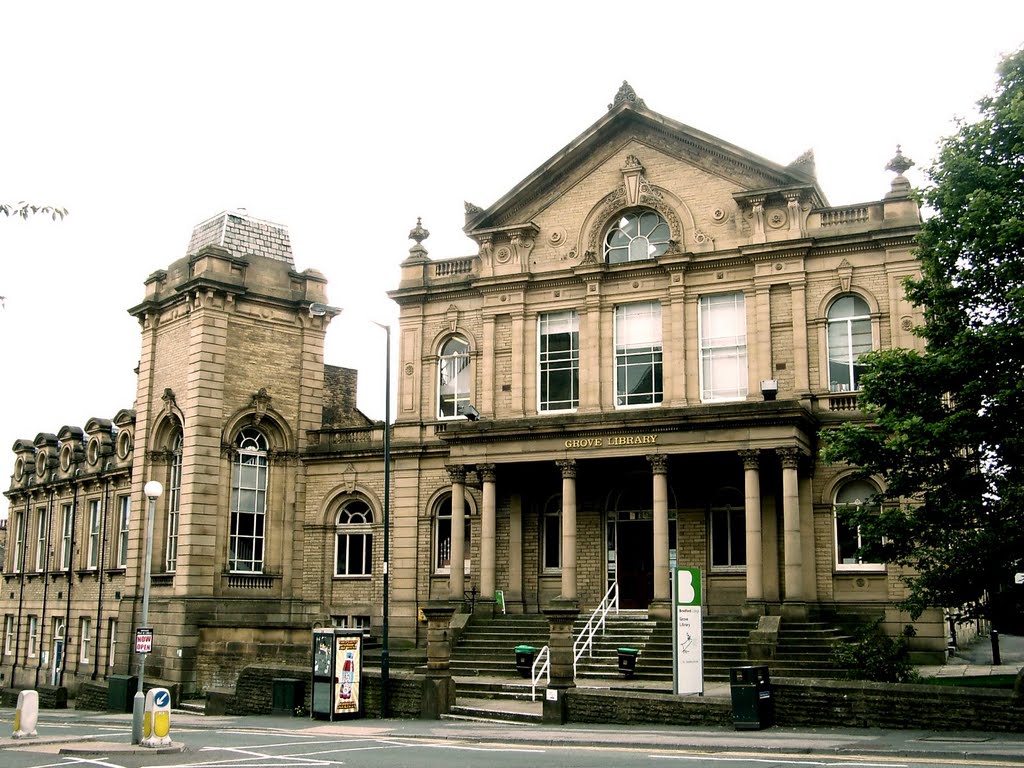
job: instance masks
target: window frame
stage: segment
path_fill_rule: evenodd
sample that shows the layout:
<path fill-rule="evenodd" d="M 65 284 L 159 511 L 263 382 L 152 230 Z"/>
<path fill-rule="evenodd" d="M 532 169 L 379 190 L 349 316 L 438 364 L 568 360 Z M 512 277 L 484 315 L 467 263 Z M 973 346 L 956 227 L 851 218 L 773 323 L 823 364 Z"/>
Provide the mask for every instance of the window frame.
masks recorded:
<path fill-rule="evenodd" d="M 375 520 L 373 508 L 365 499 L 358 497 L 351 497 L 341 503 L 335 516 L 335 538 L 333 574 L 335 578 L 356 579 L 366 579 L 374 576 L 373 559 L 373 532 Z M 361 542 L 358 546 L 361 554 L 358 572 L 352 572 L 352 546 L 355 541 Z M 356 522 L 350 518 L 358 514 L 364 518 Z M 343 573 L 341 557 L 344 547 L 345 565 Z M 352 511 L 356 506 L 363 506 L 363 510 Z M 347 514 L 350 519 L 343 522 L 342 517 Z"/>
<path fill-rule="evenodd" d="M 542 511 L 540 525 L 540 545 L 541 569 L 544 574 L 557 574 L 562 572 L 562 498 L 560 494 L 549 500 Z"/>
<path fill-rule="evenodd" d="M 857 361 L 866 353 L 875 349 L 873 326 L 870 304 L 860 294 L 847 292 L 834 297 L 829 303 L 825 316 L 825 339 L 828 388 L 831 393 L 859 392 L 859 380 L 862 366 L 858 366 Z M 832 332 L 833 328 L 841 328 L 846 347 L 843 351 L 848 358 L 847 362 L 833 361 L 833 348 Z M 833 310 L 846 299 L 852 299 L 854 314 L 832 318 Z M 833 379 L 833 365 L 845 365 L 848 383 Z M 868 347 L 855 355 L 854 338 L 864 336 L 865 332 L 868 339 Z"/>
<path fill-rule="evenodd" d="M 450 575 L 450 549 L 452 529 L 452 498 L 450 493 L 437 502 L 433 518 L 433 540 L 432 555 L 435 575 Z M 464 503 L 464 575 L 471 576 L 471 551 L 472 539 L 471 508 L 467 498 Z M 448 555 L 447 565 L 442 565 L 442 552 L 444 540 L 448 541 L 447 551 Z M 446 539 L 442 537 L 442 529 L 447 519 L 447 530 Z"/>
<path fill-rule="evenodd" d="M 742 290 L 704 294 L 698 298 L 699 377 L 701 403 L 724 402 L 735 402 L 745 400 L 749 393 L 749 366 L 746 306 L 746 295 Z M 733 319 L 737 333 L 711 337 L 715 304 L 724 304 L 730 296 L 732 300 Z M 718 388 L 714 385 L 716 362 L 720 364 L 730 360 L 735 361 L 735 386 Z M 725 343 L 728 339 L 733 343 Z"/>
<path fill-rule="evenodd" d="M 456 333 L 448 336 L 441 342 L 437 356 L 436 397 L 436 415 L 439 420 L 448 420 L 462 417 L 462 409 L 471 403 L 472 383 L 472 349 L 467 336 Z M 456 368 L 453 381 L 455 382 L 451 410 L 445 408 L 446 398 L 446 375 L 450 375 L 452 365 Z M 465 388 L 459 383 L 465 375 Z M 465 348 L 455 349 L 455 344 Z"/>
<path fill-rule="evenodd" d="M 18 509 L 14 511 L 15 519 L 15 527 L 14 546 L 12 554 L 12 572 L 17 573 L 23 572 L 24 564 L 24 554 L 23 539 L 26 534 L 26 511 L 23 509 Z"/>
<path fill-rule="evenodd" d="M 49 519 L 48 508 L 44 506 L 37 508 L 37 527 L 35 561 L 35 572 L 43 572 L 46 568 L 47 543 L 49 524 Z"/>
<path fill-rule="evenodd" d="M 108 662 L 107 667 L 112 668 L 115 666 L 117 641 L 118 619 L 114 617 L 108 618 Z"/>
<path fill-rule="evenodd" d="M 580 386 L 579 382 L 580 368 L 579 316 L 576 309 L 542 313 L 538 316 L 537 333 L 538 372 L 537 381 L 538 413 L 573 412 L 580 406 Z M 550 396 L 552 389 L 552 380 L 556 380 L 562 390 L 568 385 L 569 399 L 553 400 Z M 551 350 L 551 341 L 554 337 L 568 335 L 568 349 Z M 562 325 L 567 325 L 568 330 L 552 330 Z"/>
<path fill-rule="evenodd" d="M 659 406 L 664 400 L 664 342 L 663 315 L 661 301 L 649 300 L 615 305 L 613 317 L 614 348 L 613 389 L 616 409 L 647 408 Z M 650 387 L 644 392 L 629 392 L 630 370 L 645 367 L 649 372 L 640 376 L 640 383 L 650 376 Z M 641 323 L 645 318 L 653 334 L 656 328 L 656 334 L 637 342 L 631 339 L 637 332 L 636 327 L 630 332 L 629 327 L 631 316 L 634 323 Z M 619 342 L 624 336 L 629 338 L 628 342 Z"/>
<path fill-rule="evenodd" d="M 118 533 L 116 547 L 116 561 L 118 568 L 126 568 L 127 566 L 129 544 L 131 499 L 130 494 L 123 494 L 118 496 L 117 504 L 118 516 Z"/>
<path fill-rule="evenodd" d="M 61 541 L 61 571 L 70 571 L 73 564 L 73 545 L 74 523 L 74 504 L 70 502 L 62 503 L 61 510 L 61 518 L 62 532 Z"/>
<path fill-rule="evenodd" d="M 850 480 L 841 483 L 836 487 L 832 498 L 833 524 L 834 566 L 837 572 L 884 572 L 886 568 L 886 563 L 866 562 L 857 554 L 863 545 L 864 538 L 859 525 L 850 531 L 856 538 L 856 548 L 853 555 L 858 562 L 843 562 L 842 543 L 840 537 L 840 524 L 849 525 L 840 520 L 839 512 L 841 508 L 855 506 L 864 506 L 863 502 L 859 504 L 853 504 L 847 501 L 840 502 L 839 498 L 842 493 L 853 486 L 861 485 L 872 490 L 872 496 L 880 493 L 878 486 L 872 480 Z M 876 504 L 878 513 L 882 507 Z"/>
<path fill-rule="evenodd" d="M 32 659 L 36 657 L 38 653 L 39 639 L 39 617 L 31 614 L 28 618 L 28 633 L 26 651 L 26 658 Z"/>
<path fill-rule="evenodd" d="M 13 655 L 14 637 L 14 614 L 5 614 L 4 619 L 3 655 L 8 656 Z"/>
<path fill-rule="evenodd" d="M 619 213 L 608 226 L 602 241 L 602 253 L 606 264 L 630 264 L 651 261 L 667 253 L 671 242 L 671 228 L 668 222 L 660 212 L 648 207 L 637 207 Z M 644 233 L 645 224 L 643 219 L 650 216 L 656 217 L 657 222 Z M 610 242 L 618 232 L 629 241 L 613 246 Z M 637 219 L 636 234 L 632 234 L 627 231 L 631 218 Z M 641 246 L 641 241 L 647 242 L 647 246 L 642 255 L 635 255 L 633 251 L 639 251 L 634 245 Z M 660 229 L 664 229 L 664 237 L 653 241 L 650 237 Z M 612 258 L 612 251 L 624 251 L 626 258 Z"/>
<path fill-rule="evenodd" d="M 90 646 L 92 642 L 91 627 L 91 617 L 87 616 L 81 616 L 79 623 L 80 636 L 79 647 L 79 654 L 78 663 L 89 663 L 91 658 L 90 653 Z"/>
<path fill-rule="evenodd" d="M 708 531 L 709 562 L 711 569 L 717 572 L 745 572 L 747 567 L 746 556 L 746 518 L 745 501 L 742 494 L 737 489 L 729 488 L 721 491 L 709 508 Z M 716 558 L 720 544 L 720 537 L 723 532 L 721 520 L 724 520 L 726 542 L 724 551 L 727 562 L 719 562 Z M 743 562 L 736 562 L 737 558 Z"/>
<path fill-rule="evenodd" d="M 231 493 L 228 538 L 228 569 L 230 573 L 243 574 L 263 574 L 266 564 L 266 535 L 267 497 L 269 486 L 269 442 L 265 432 L 254 427 L 248 426 L 240 430 L 234 441 L 231 476 Z M 240 507 L 244 491 L 253 493 L 251 511 Z M 241 486 L 243 475 L 254 474 L 256 483 L 250 487 Z M 246 558 L 239 555 L 240 545 L 251 543 L 250 556 Z M 252 532 L 242 533 L 243 525 L 249 518 L 252 526 L 245 526 Z"/>
<path fill-rule="evenodd" d="M 178 430 L 172 442 L 167 499 L 167 523 L 166 528 L 164 568 L 166 573 L 172 573 L 176 572 L 180 518 L 180 505 L 181 483 L 183 460 L 183 438 L 182 431 Z M 234 466 L 232 476 L 234 477 Z"/>
<path fill-rule="evenodd" d="M 86 570 L 97 570 L 99 566 L 101 520 L 102 514 L 100 499 L 88 499 L 88 516 L 87 559 Z"/>

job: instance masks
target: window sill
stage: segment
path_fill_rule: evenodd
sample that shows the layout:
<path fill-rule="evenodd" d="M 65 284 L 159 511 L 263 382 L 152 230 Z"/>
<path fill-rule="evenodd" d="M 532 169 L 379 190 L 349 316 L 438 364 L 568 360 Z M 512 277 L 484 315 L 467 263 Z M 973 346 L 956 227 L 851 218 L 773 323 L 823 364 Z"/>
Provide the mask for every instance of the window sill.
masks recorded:
<path fill-rule="evenodd" d="M 372 581 L 373 578 L 373 574 L 334 574 L 332 578 L 335 581 Z"/>

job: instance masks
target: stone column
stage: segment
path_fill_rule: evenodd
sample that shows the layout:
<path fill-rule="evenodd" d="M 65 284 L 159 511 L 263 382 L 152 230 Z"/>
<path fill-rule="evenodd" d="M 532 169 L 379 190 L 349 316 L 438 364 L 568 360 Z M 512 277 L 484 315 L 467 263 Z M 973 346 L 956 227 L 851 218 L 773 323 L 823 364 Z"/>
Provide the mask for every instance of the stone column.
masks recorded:
<path fill-rule="evenodd" d="M 568 600 L 575 600 L 577 595 L 576 543 L 577 539 L 576 524 L 576 461 L 572 459 L 556 461 L 562 473 L 562 505 L 561 516 L 562 538 L 561 593 L 561 598 Z"/>
<path fill-rule="evenodd" d="M 454 601 L 462 601 L 464 597 L 465 519 L 465 487 L 466 469 L 464 465 L 447 465 L 446 469 L 452 482 L 451 501 L 451 539 L 449 593 L 449 598 Z"/>
<path fill-rule="evenodd" d="M 744 466 L 745 506 L 746 589 L 746 607 L 743 612 L 759 615 L 764 612 L 763 553 L 761 514 L 761 498 L 759 476 L 760 450 L 740 450 L 739 454 Z"/>
<path fill-rule="evenodd" d="M 661 454 L 646 456 L 652 467 L 653 481 L 653 547 L 654 567 L 653 600 L 649 608 L 649 617 L 654 618 L 671 618 L 671 601 L 669 567 L 669 544 L 668 495 L 667 472 L 668 456 Z"/>
<path fill-rule="evenodd" d="M 802 554 L 799 498 L 798 467 L 800 452 L 797 447 L 776 448 L 782 464 L 783 542 L 784 568 L 784 616 L 801 617 L 806 613 L 802 581 Z"/>
<path fill-rule="evenodd" d="M 425 719 L 439 719 L 440 715 L 448 712 L 455 699 L 455 690 L 451 680 L 450 665 L 451 642 L 450 637 L 450 626 L 455 607 L 455 603 L 445 602 L 432 602 L 422 609 L 427 621 L 427 670 L 421 704 L 421 717 Z"/>
<path fill-rule="evenodd" d="M 523 592 L 522 588 L 523 580 L 522 515 L 522 503 L 520 494 L 512 494 L 510 498 L 509 519 L 508 574 L 508 590 L 505 596 L 506 610 L 510 612 L 523 613 Z"/>
<path fill-rule="evenodd" d="M 496 520 L 496 470 L 494 464 L 481 464 L 476 467 L 483 483 L 482 490 L 483 502 L 482 507 L 480 553 L 480 602 L 485 608 L 489 605 L 493 608 L 495 592 L 496 544 L 495 536 Z"/>
<path fill-rule="evenodd" d="M 565 724 L 566 720 L 565 692 L 575 686 L 574 651 L 573 625 L 579 613 L 579 606 L 576 601 L 559 598 L 543 611 L 549 622 L 550 682 L 543 704 L 543 723 Z"/>

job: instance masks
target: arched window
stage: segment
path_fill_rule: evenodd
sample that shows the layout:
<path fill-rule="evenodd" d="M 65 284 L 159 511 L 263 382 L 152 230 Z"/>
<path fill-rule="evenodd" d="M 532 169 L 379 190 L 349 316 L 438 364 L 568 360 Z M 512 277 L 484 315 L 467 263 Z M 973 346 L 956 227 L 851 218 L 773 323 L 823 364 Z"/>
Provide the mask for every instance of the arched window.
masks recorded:
<path fill-rule="evenodd" d="M 343 504 L 336 517 L 335 576 L 368 576 L 372 574 L 372 530 L 373 516 L 372 511 L 365 501 L 358 499 L 350 499 Z"/>
<path fill-rule="evenodd" d="M 664 254 L 668 249 L 670 238 L 670 229 L 668 224 L 660 214 L 652 210 L 640 210 L 622 214 L 609 230 L 605 240 L 605 258 L 608 263 L 621 263 L 652 259 Z"/>
<path fill-rule="evenodd" d="M 848 293 L 836 299 L 830 306 L 827 313 L 827 336 L 829 389 L 833 392 L 853 391 L 859 389 L 859 381 L 863 366 L 857 364 L 861 356 L 872 349 L 872 332 L 869 306 L 861 297 Z"/>
<path fill-rule="evenodd" d="M 450 574 L 452 533 L 452 511 L 451 496 L 449 495 L 439 502 L 435 516 L 434 532 L 435 572 L 439 574 Z M 470 517 L 471 509 L 467 501 L 464 510 L 464 573 L 469 574 L 471 570 L 471 522 Z"/>
<path fill-rule="evenodd" d="M 835 495 L 834 506 L 836 542 L 836 561 L 838 570 L 875 570 L 883 568 L 883 564 L 865 561 L 861 551 L 862 547 L 871 542 L 863 536 L 860 527 L 852 523 L 844 513 L 851 508 L 863 508 L 868 505 L 869 510 L 878 511 L 879 507 L 875 499 L 879 489 L 868 480 L 857 480 L 845 484 L 839 488 Z"/>
<path fill-rule="evenodd" d="M 235 455 L 233 460 L 229 542 L 229 571 L 241 573 L 262 573 L 264 566 L 264 546 L 267 484 L 268 478 L 268 445 L 265 435 L 255 428 L 247 427 L 240 432 L 235 442 Z"/>
<path fill-rule="evenodd" d="M 179 429 L 172 442 L 170 471 L 167 500 L 167 526 L 165 568 L 166 572 L 170 573 L 176 571 L 180 502 L 183 444 L 182 435 Z"/>
<path fill-rule="evenodd" d="M 438 418 L 450 418 L 459 416 L 462 408 L 470 403 L 470 349 L 468 341 L 460 336 L 453 336 L 445 341 L 440 351 L 438 362 L 439 379 L 438 384 Z"/>

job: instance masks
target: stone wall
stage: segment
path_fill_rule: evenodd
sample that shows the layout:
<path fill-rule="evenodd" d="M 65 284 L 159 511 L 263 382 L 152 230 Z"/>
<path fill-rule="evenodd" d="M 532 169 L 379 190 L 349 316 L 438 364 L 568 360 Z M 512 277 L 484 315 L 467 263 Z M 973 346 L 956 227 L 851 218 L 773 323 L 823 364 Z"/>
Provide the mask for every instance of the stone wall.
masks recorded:
<path fill-rule="evenodd" d="M 207 692 L 207 714 L 245 715 L 272 714 L 273 679 L 291 678 L 305 681 L 304 707 L 310 711 L 312 691 L 309 666 L 248 666 L 241 671 L 234 692 L 222 690 Z M 392 671 L 390 677 L 390 716 L 400 718 L 419 718 L 420 712 L 424 677 L 409 672 Z M 363 675 L 363 704 L 366 717 L 379 717 L 381 708 L 381 681 L 379 672 L 373 671 Z"/>
<path fill-rule="evenodd" d="M 65 687 L 39 686 L 37 690 L 40 709 L 67 709 L 68 693 Z M 7 707 L 16 707 L 22 688 L 5 688 L 0 691 L 0 705 Z"/>
<path fill-rule="evenodd" d="M 937 731 L 975 731 L 1024 732 L 1024 696 L 1003 690 L 949 687 L 919 684 L 893 684 L 787 678 L 772 682 L 775 724 L 800 728 L 818 726 L 917 729 Z M 731 700 L 724 697 L 682 697 L 646 692 L 571 689 L 566 694 L 569 721 L 579 723 L 653 724 L 715 726 L 733 725 Z"/>

